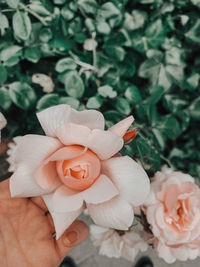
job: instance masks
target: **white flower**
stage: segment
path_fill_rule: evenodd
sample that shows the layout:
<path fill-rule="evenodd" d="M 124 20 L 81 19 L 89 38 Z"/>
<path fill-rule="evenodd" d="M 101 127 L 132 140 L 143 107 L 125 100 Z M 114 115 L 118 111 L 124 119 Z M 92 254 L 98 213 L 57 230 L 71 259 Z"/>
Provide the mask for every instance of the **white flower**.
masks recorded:
<path fill-rule="evenodd" d="M 8 156 L 7 161 L 9 164 L 10 165 L 8 169 L 9 172 L 14 172 L 17 168 L 17 164 L 15 162 L 14 157 L 15 159 L 15 154 L 17 146 L 19 143 L 22 137 L 23 136 L 16 136 L 18 137 L 14 137 L 12 142 L 8 143 L 8 147 L 9 149 L 7 151 Z"/>
<path fill-rule="evenodd" d="M 43 92 L 48 93 L 50 93 L 54 91 L 54 84 L 51 78 L 51 77 L 48 76 L 44 74 L 37 73 L 32 76 L 32 82 L 38 84 L 42 87 L 43 87 Z"/>
<path fill-rule="evenodd" d="M 91 239 L 93 243 L 94 246 L 100 246 L 100 250 L 99 253 L 106 256 L 112 258 L 110 257 L 118 258 L 122 257 L 132 262 L 134 261 L 139 251 L 143 252 L 147 250 L 148 246 L 148 245 L 142 237 L 138 234 L 133 232 L 129 232 L 127 231 L 122 234 L 121 235 L 122 231 L 117 231 L 113 229 L 111 229 L 100 227 L 95 225 L 91 225 L 90 228 Z"/>

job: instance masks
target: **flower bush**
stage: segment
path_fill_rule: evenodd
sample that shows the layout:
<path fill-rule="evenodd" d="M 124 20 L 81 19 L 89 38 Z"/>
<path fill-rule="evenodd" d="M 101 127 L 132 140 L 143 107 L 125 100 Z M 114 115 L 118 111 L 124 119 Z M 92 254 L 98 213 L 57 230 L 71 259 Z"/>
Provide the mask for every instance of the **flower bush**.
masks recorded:
<path fill-rule="evenodd" d="M 94 108 L 102 111 L 106 119 L 106 126 L 109 127 L 130 114 L 134 114 L 137 122 L 135 126 L 138 131 L 135 141 L 124 148 L 124 153 L 139 159 L 150 175 L 161 168 L 161 164 L 168 164 L 172 167 L 189 173 L 195 177 L 199 177 L 199 137 L 197 133 L 200 114 L 199 83 L 199 49 L 200 41 L 198 31 L 200 23 L 199 18 L 199 10 L 200 4 L 198 0 L 136 0 L 113 0 L 109 1 L 85 0 L 72 1 L 58 0 L 49 1 L 41 0 L 24 1 L 20 0 L 1 0 L 0 5 L 0 108 L 8 120 L 5 136 L 9 139 L 13 137 L 30 133 L 42 133 L 34 113 L 52 105 L 63 104 L 68 104 L 79 110 Z"/>

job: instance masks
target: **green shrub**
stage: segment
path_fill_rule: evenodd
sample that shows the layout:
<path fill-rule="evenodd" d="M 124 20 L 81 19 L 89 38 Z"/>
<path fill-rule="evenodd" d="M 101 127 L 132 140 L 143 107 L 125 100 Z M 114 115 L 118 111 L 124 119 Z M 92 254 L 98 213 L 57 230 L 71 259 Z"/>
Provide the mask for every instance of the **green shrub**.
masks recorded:
<path fill-rule="evenodd" d="M 8 120 L 8 125 L 5 133 L 7 138 L 28 133 L 42 133 L 36 118 L 35 112 L 55 104 L 66 103 L 79 110 L 86 108 L 98 109 L 104 113 L 107 127 L 133 113 L 135 119 L 134 127 L 139 131 L 135 140 L 125 147 L 123 152 L 140 159 L 146 170 L 151 174 L 160 168 L 163 164 L 167 164 L 197 177 L 200 170 L 199 161 L 200 137 L 197 132 L 199 124 L 200 112 L 199 80 L 200 76 L 200 0 L 112 0 L 108 1 L 86 0 L 56 0 L 52 1 L 44 0 L 21 1 L 17 0 L 0 0 L 0 108 Z M 49 80 L 42 83 L 37 81 L 38 73 L 50 76 Z"/>

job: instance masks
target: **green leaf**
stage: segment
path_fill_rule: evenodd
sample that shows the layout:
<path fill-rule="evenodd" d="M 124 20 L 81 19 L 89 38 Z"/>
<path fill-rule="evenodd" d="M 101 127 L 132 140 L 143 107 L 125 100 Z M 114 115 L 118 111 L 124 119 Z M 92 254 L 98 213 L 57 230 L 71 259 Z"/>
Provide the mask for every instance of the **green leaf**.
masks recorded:
<path fill-rule="evenodd" d="M 42 110 L 52 106 L 58 105 L 60 103 L 59 100 L 59 96 L 60 95 L 56 94 L 51 93 L 53 94 L 48 94 L 41 97 L 37 104 L 36 108 L 38 109 L 36 110 Z"/>
<path fill-rule="evenodd" d="M 180 99 L 180 97 L 179 96 L 167 94 L 167 95 L 164 96 L 164 104 L 165 108 L 171 112 L 172 113 L 176 113 L 176 112 L 181 110 L 182 109 L 188 104 L 186 100 Z"/>
<path fill-rule="evenodd" d="M 109 24 L 104 21 L 101 20 L 97 22 L 97 31 L 102 34 L 105 35 L 109 35 L 111 31 L 111 29 L 109 25 Z"/>
<path fill-rule="evenodd" d="M 65 57 L 67 58 L 63 58 L 59 60 L 56 64 L 55 69 L 57 72 L 61 73 L 67 70 L 75 70 L 77 66 L 77 65 L 73 59 L 69 57 Z"/>
<path fill-rule="evenodd" d="M 87 102 L 86 107 L 90 109 L 96 109 L 100 108 L 103 102 L 101 98 L 99 97 L 101 96 L 93 96 L 95 97 L 90 97 Z"/>
<path fill-rule="evenodd" d="M 152 131 L 155 137 L 157 142 L 158 142 L 159 145 L 161 150 L 164 150 L 165 148 L 165 143 L 166 141 L 164 136 L 160 130 L 158 129 L 154 129 L 156 128 L 152 129 Z"/>
<path fill-rule="evenodd" d="M 97 1 L 95 0 L 78 0 L 78 4 L 79 8 L 85 12 L 85 13 L 92 14 L 96 14 L 98 6 Z"/>
<path fill-rule="evenodd" d="M 146 12 L 140 10 L 136 10 L 136 9 L 132 11 L 132 14 L 126 13 L 125 14 L 124 26 L 127 30 L 132 31 L 140 28 L 143 27 L 144 24 L 147 18 L 147 16 Z"/>
<path fill-rule="evenodd" d="M 2 65 L 0 63 L 0 84 L 2 84 L 6 82 L 8 75 L 6 68 Z"/>
<path fill-rule="evenodd" d="M 131 108 L 129 102 L 124 98 L 120 97 L 116 99 L 116 101 L 115 106 L 117 110 L 123 114 L 128 115 L 131 113 Z"/>
<path fill-rule="evenodd" d="M 17 106 L 24 110 L 27 110 L 32 108 L 36 100 L 36 95 L 34 90 L 29 84 L 25 83 L 18 82 L 14 82 L 9 85 L 9 93 L 12 100 Z"/>
<path fill-rule="evenodd" d="M 200 19 L 197 19 L 197 20 L 193 27 L 186 33 L 185 34 L 186 37 L 192 41 L 198 44 L 200 44 L 200 34 L 199 36 L 200 28 Z"/>
<path fill-rule="evenodd" d="M 49 9 L 48 11 L 48 8 L 43 5 L 45 4 L 38 2 L 31 2 L 33 3 L 29 4 L 29 8 L 37 14 L 43 16 L 50 16 L 51 14 Z M 50 2 L 49 0 L 48 3 Z"/>
<path fill-rule="evenodd" d="M 164 44 L 165 36 L 165 30 L 161 19 L 157 19 L 159 20 L 154 21 L 146 28 L 145 33 L 146 38 L 147 42 L 147 46 L 150 48 L 158 48 L 163 42 Z"/>
<path fill-rule="evenodd" d="M 197 89 L 197 87 L 199 83 L 200 79 L 200 75 L 198 73 L 194 73 L 192 74 L 187 78 L 185 88 L 189 91 L 195 91 L 193 90 Z"/>
<path fill-rule="evenodd" d="M 164 88 L 161 86 L 156 86 L 155 89 L 154 87 L 152 91 L 151 89 L 151 96 L 146 99 L 146 102 L 150 104 L 151 105 L 153 105 L 159 102 L 162 97 L 164 93 Z"/>
<path fill-rule="evenodd" d="M 5 110 L 8 110 L 10 107 L 12 103 L 12 101 L 10 97 L 9 93 L 7 89 L 3 87 L 1 87 L 0 90 L 0 107 Z"/>
<path fill-rule="evenodd" d="M 67 104 L 71 106 L 72 108 L 77 109 L 78 109 L 80 102 L 80 101 L 72 97 L 60 97 L 59 102 L 61 104 Z"/>
<path fill-rule="evenodd" d="M 50 28 L 44 27 L 46 28 L 42 28 L 39 33 L 39 38 L 41 42 L 46 43 L 47 43 L 52 39 L 53 35 L 52 30 Z"/>
<path fill-rule="evenodd" d="M 0 13 L 0 30 L 2 37 L 5 33 L 5 29 L 9 28 L 9 23 L 7 18 L 4 14 Z"/>
<path fill-rule="evenodd" d="M 159 128 L 168 138 L 174 140 L 181 134 L 181 130 L 180 125 L 177 119 L 176 118 L 169 115 L 170 116 L 165 116 L 162 120 Z"/>
<path fill-rule="evenodd" d="M 84 92 L 85 88 L 84 89 L 84 84 L 78 73 L 75 71 L 71 71 L 67 73 L 66 74 L 64 77 L 65 90 L 69 96 L 71 96 L 75 98 L 81 98 Z"/>
<path fill-rule="evenodd" d="M 114 46 L 107 46 L 104 48 L 107 54 L 111 57 L 117 60 L 118 61 L 123 61 L 125 57 L 126 53 L 124 49 L 122 47 Z"/>
<path fill-rule="evenodd" d="M 74 16 L 74 12 L 69 9 L 68 5 L 65 5 L 61 10 L 61 14 L 64 19 L 68 21 L 72 19 Z"/>
<path fill-rule="evenodd" d="M 131 102 L 129 103 L 135 104 L 139 103 L 142 99 L 140 92 L 137 86 L 133 85 L 130 86 L 126 89 L 125 94 L 126 98 Z"/>
<path fill-rule="evenodd" d="M 191 0 L 191 2 L 195 5 L 200 8 L 200 0 Z"/>
<path fill-rule="evenodd" d="M 117 94 L 114 90 L 113 92 L 113 88 L 111 86 L 105 85 L 98 88 L 98 90 L 99 95 L 102 95 L 100 96 L 107 98 L 105 97 L 114 98 L 118 95 Z"/>
<path fill-rule="evenodd" d="M 106 2 L 106 3 L 102 5 L 98 11 L 98 16 L 103 18 L 106 19 L 110 19 L 112 18 L 120 15 L 120 12 L 118 8 L 111 2 Z"/>
<path fill-rule="evenodd" d="M 6 61 L 15 56 L 17 56 L 17 58 L 22 49 L 22 47 L 17 45 L 9 45 L 11 46 L 7 46 L 2 49 L 0 53 L 0 60 L 2 61 Z"/>
<path fill-rule="evenodd" d="M 22 40 L 27 40 L 29 38 L 31 31 L 31 22 L 29 17 L 28 14 L 23 11 L 17 11 L 13 16 L 12 22 L 14 33 L 16 37 Z"/>
<path fill-rule="evenodd" d="M 200 97 L 198 97 L 198 98 L 193 101 L 193 102 L 189 107 L 190 116 L 195 120 L 200 120 Z"/>
<path fill-rule="evenodd" d="M 31 48 L 27 48 L 24 53 L 24 58 L 30 61 L 31 62 L 36 63 L 40 60 L 41 56 L 41 52 L 39 48 L 35 47 L 29 47 Z"/>
<path fill-rule="evenodd" d="M 12 8 L 16 9 L 17 8 L 20 1 L 21 0 L 6 0 L 7 5 Z"/>

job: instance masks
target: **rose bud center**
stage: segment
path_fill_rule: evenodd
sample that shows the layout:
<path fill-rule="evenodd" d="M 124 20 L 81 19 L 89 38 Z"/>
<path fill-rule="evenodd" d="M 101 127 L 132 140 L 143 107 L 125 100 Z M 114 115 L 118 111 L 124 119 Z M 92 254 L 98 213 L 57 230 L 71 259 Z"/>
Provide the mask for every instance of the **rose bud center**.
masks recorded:
<path fill-rule="evenodd" d="M 77 150 L 76 151 L 78 155 L 79 154 L 78 156 L 71 159 L 64 160 L 60 160 L 56 161 L 56 167 L 58 175 L 61 181 L 68 187 L 75 190 L 81 191 L 86 189 L 90 187 L 95 181 L 98 177 L 100 173 L 100 161 L 96 154 L 92 152 L 92 151 L 88 149 L 85 153 L 81 154 L 83 147 L 79 146 L 68 146 L 68 148 Z"/>

